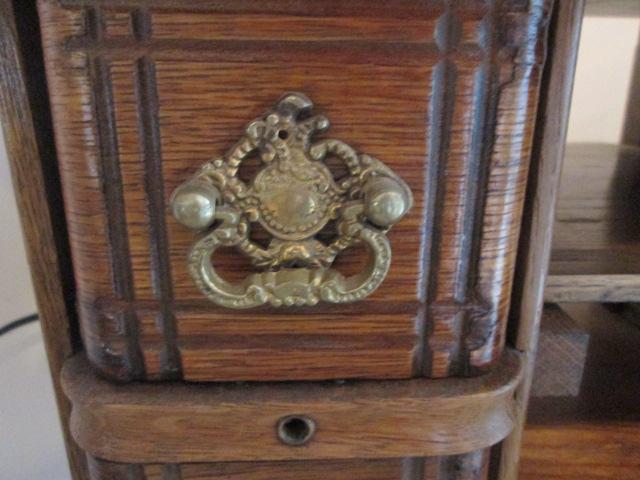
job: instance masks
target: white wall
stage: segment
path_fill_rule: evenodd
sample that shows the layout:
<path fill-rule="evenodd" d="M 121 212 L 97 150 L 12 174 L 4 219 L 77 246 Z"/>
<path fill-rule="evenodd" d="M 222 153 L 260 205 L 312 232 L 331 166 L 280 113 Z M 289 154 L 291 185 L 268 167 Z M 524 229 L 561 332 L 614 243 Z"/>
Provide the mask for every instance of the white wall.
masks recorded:
<path fill-rule="evenodd" d="M 40 328 L 36 322 L 0 336 L 0 478 L 16 480 L 71 480 L 69 472 Z M 36 308 L 23 243 L 1 128 L 0 131 L 0 327 L 11 321 L 35 312 Z"/>
<path fill-rule="evenodd" d="M 568 133 L 568 142 L 592 142 L 619 143 L 622 135 L 623 123 L 627 106 L 626 102 L 631 80 L 636 47 L 639 41 L 640 18 L 620 18 L 588 17 L 584 19 Z"/>
<path fill-rule="evenodd" d="M 36 308 L 24 249 L 22 233 L 16 207 L 15 199 L 1 128 L 0 129 L 0 265 L 0 327 L 12 320 L 35 312 Z"/>

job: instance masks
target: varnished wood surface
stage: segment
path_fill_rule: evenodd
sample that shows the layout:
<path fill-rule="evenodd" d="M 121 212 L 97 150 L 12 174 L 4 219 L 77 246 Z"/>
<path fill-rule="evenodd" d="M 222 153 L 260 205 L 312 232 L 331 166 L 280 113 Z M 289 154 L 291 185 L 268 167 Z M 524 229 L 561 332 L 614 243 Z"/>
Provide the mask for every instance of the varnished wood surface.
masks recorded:
<path fill-rule="evenodd" d="M 49 81 L 85 339 L 89 357 L 105 373 L 120 380 L 185 378 L 191 380 L 444 377 L 479 373 L 496 361 L 502 351 L 537 102 L 537 94 L 551 1 L 512 2 L 394 1 L 381 4 L 360 1 L 286 2 L 236 1 L 148 1 L 40 0 Z M 205 161 L 231 148 L 247 122 L 262 114 L 286 90 L 303 90 L 334 123 L 329 134 L 383 160 L 411 185 L 416 207 L 389 235 L 394 254 L 388 279 L 367 301 L 345 307 L 320 306 L 310 310 L 258 309 L 237 314 L 206 303 L 187 273 L 186 256 L 194 237 L 168 215 L 167 195 Z M 218 267 L 232 279 L 249 272 L 233 255 L 220 259 Z M 363 258 L 357 251 L 343 256 L 340 269 L 353 272 Z M 340 335 L 327 333 L 334 326 Z"/>
<path fill-rule="evenodd" d="M 18 8 L 14 10 L 11 0 L 0 0 L 0 116 L 25 242 L 45 345 L 69 460 L 74 480 L 86 480 L 87 475 L 84 455 L 71 438 L 68 427 L 71 406 L 61 390 L 59 377 L 64 361 L 79 349 L 78 331 L 71 299 L 72 282 L 65 239 L 65 228 L 50 123 L 35 3 L 28 2 L 14 2 Z"/>
<path fill-rule="evenodd" d="M 91 480 L 271 480 L 275 478 L 283 480 L 305 479 L 312 480 L 404 480 L 408 479 L 423 480 L 485 480 L 487 471 L 487 457 L 481 452 L 474 452 L 468 455 L 437 458 L 382 459 L 323 461 L 251 462 L 236 463 L 232 462 L 213 464 L 158 464 L 136 465 L 116 464 L 90 458 L 90 463 L 92 475 Z"/>
<path fill-rule="evenodd" d="M 547 301 L 563 302 L 572 301 L 588 301 L 627 302 L 640 300 L 640 184 L 640 148 L 602 144 L 577 144 L 568 146 L 560 189 L 560 197 L 557 210 L 549 277 L 545 297 Z"/>
<path fill-rule="evenodd" d="M 417 457 L 462 454 L 493 445 L 503 439 L 513 427 L 514 390 L 520 379 L 520 357 L 508 350 L 490 374 L 470 379 L 420 379 L 380 382 L 376 381 L 308 383 L 188 384 L 181 383 L 163 384 L 137 383 L 117 385 L 97 377 L 82 356 L 68 361 L 63 374 L 64 387 L 73 404 L 71 427 L 75 440 L 94 457 L 125 463 L 244 461 L 402 457 Z M 316 435 L 304 447 L 292 447 L 279 442 L 276 433 L 277 420 L 288 415 L 307 415 L 316 421 Z"/>
<path fill-rule="evenodd" d="M 621 307 L 612 308 L 596 304 L 567 304 L 545 308 L 542 326 L 542 333 L 527 426 L 524 436 L 521 476 L 524 480 L 543 478 L 563 480 L 636 479 L 640 468 L 640 376 L 638 368 L 640 345 L 640 329 L 626 319 L 627 312 Z"/>
<path fill-rule="evenodd" d="M 584 5 L 584 0 L 563 0 L 556 3 L 550 30 L 550 44 L 549 55 L 545 69 L 532 158 L 532 165 L 523 220 L 523 227 L 513 296 L 514 302 L 510 317 L 508 333 L 509 343 L 524 353 L 524 376 L 516 394 L 517 404 L 517 418 L 514 430 L 495 452 L 499 459 L 498 479 L 503 480 L 517 480 L 518 474 L 519 456 L 535 360 L 545 284 L 551 249 L 553 221 L 564 151 L 573 85 Z"/>

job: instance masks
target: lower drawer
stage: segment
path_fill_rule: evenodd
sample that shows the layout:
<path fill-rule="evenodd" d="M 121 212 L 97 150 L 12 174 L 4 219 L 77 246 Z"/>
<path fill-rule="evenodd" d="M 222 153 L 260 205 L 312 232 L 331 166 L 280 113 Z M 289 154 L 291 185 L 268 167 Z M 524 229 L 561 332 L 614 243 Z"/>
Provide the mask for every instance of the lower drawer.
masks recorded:
<path fill-rule="evenodd" d="M 483 376 L 465 379 L 422 379 L 383 381 L 194 384 L 180 382 L 115 384 L 99 377 L 82 355 L 68 361 L 63 372 L 63 387 L 72 404 L 71 430 L 75 440 L 90 457 L 92 480 L 270 479 L 274 478 L 400 480 L 484 479 L 486 474 L 489 448 L 504 439 L 513 427 L 515 408 L 514 393 L 522 374 L 520 354 L 507 350 L 494 369 Z"/>
<path fill-rule="evenodd" d="M 90 480 L 280 480 L 471 480 L 483 480 L 487 478 L 489 462 L 489 448 L 467 454 L 451 456 L 426 458 L 312 461 L 202 463 L 172 464 L 118 464 L 89 457 Z"/>

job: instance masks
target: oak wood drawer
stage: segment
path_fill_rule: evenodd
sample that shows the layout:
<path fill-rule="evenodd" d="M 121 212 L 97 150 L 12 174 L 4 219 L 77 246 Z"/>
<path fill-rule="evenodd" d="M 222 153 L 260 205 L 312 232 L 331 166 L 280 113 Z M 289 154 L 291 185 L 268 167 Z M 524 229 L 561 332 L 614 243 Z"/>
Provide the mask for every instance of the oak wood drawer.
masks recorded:
<path fill-rule="evenodd" d="M 550 1 L 441 1 L 429 0 L 377 2 L 327 0 L 322 2 L 189 0 L 39 0 L 39 4 L 52 108 L 84 341 L 90 361 L 109 377 L 124 380 L 185 379 L 195 381 L 442 377 L 481 373 L 497 360 L 502 352 L 545 46 Z M 285 91 L 303 91 L 333 123 L 326 137 L 339 138 L 381 160 L 406 181 L 414 195 L 414 207 L 388 234 L 393 254 L 388 278 L 368 298 L 352 304 L 286 308 L 261 307 L 238 312 L 208 303 L 189 275 L 186 259 L 195 236 L 176 222 L 169 209 L 169 194 L 205 162 L 230 150 L 249 121 L 261 116 Z M 244 279 L 252 270 L 234 253 L 216 258 L 218 268 L 232 280 Z M 360 270 L 366 256 L 357 249 L 339 256 L 337 268 L 350 273 Z"/>

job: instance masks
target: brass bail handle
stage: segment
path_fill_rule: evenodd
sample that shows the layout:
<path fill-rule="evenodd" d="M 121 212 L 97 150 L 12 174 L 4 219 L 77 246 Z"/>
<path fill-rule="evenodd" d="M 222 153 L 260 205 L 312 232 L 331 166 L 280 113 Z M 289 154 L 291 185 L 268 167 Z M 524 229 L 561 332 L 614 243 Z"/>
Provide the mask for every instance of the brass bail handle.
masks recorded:
<path fill-rule="evenodd" d="M 322 115 L 311 116 L 312 102 L 302 93 L 288 93 L 281 98 L 273 111 L 249 124 L 239 142 L 223 157 L 208 162 L 192 177 L 177 188 L 171 198 L 172 214 L 182 225 L 202 234 L 192 247 L 188 259 L 189 270 L 196 284 L 206 297 L 218 305 L 230 308 L 250 308 L 269 303 L 275 306 L 314 305 L 320 301 L 342 303 L 360 300 L 371 294 L 382 283 L 390 267 L 391 249 L 385 233 L 406 214 L 413 204 L 412 194 L 405 182 L 379 160 L 356 151 L 346 143 L 332 139 L 312 140 L 312 136 L 329 128 L 329 120 Z M 248 257 L 258 271 L 237 284 L 228 283 L 216 273 L 212 256 L 219 247 L 234 247 L 239 253 Z M 346 277 L 330 267 L 338 254 L 361 242 L 373 253 L 364 271 L 354 276 Z M 241 163 L 256 151 L 264 165 L 249 185 L 236 176 Z M 259 223 L 273 238 L 266 249 L 249 238 L 251 223 Z M 336 180 L 323 161 L 330 155 L 345 162 L 349 175 Z M 336 224 L 337 235 L 328 246 L 315 238 L 332 220 Z"/>

